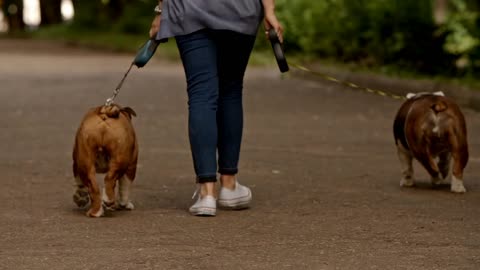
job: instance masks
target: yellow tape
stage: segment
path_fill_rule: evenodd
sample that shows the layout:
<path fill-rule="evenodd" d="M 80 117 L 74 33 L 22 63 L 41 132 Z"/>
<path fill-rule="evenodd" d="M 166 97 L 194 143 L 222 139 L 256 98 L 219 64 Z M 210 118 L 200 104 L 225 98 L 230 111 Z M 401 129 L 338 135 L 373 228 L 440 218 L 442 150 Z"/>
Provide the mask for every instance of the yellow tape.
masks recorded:
<path fill-rule="evenodd" d="M 339 80 L 331 76 L 322 73 L 317 71 L 313 71 L 301 65 L 295 64 L 296 63 L 290 64 L 290 65 L 300 70 L 314 75 L 318 77 L 320 77 L 326 80 L 341 84 L 347 86 L 351 88 L 362 90 L 368 93 L 370 93 L 385 97 L 389 97 L 395 99 L 406 100 L 406 97 L 390 93 L 386 91 L 377 90 L 366 87 L 363 87 L 353 83 Z"/>

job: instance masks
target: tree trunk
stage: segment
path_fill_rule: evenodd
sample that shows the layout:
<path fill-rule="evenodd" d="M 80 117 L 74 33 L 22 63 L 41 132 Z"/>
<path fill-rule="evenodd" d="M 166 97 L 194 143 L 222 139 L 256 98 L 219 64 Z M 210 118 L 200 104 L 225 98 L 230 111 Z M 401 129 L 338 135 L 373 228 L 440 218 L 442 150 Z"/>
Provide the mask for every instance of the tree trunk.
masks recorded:
<path fill-rule="evenodd" d="M 448 10 L 448 0 L 435 0 L 434 3 L 434 20 L 437 25 L 440 25 L 445 23 L 446 21 Z"/>
<path fill-rule="evenodd" d="M 8 33 L 15 33 L 24 31 L 25 27 L 25 24 L 23 20 L 23 0 L 4 0 L 2 3 L 2 10 L 6 19 L 6 22 L 8 26 Z"/>
<path fill-rule="evenodd" d="M 121 0 L 110 0 L 108 3 L 107 7 L 108 11 L 108 16 L 111 21 L 115 21 L 119 19 L 123 14 L 125 2 Z"/>
<path fill-rule="evenodd" d="M 63 22 L 63 20 L 61 12 L 61 4 L 62 0 L 39 0 L 40 4 L 41 22 L 41 26 L 47 25 L 58 24 Z"/>
<path fill-rule="evenodd" d="M 90 28 L 95 28 L 99 27 L 102 15 L 101 10 L 101 5 L 102 7 L 101 1 L 97 0 L 72 0 L 73 7 L 75 12 L 73 20 L 73 24 L 78 27 L 87 29 Z"/>

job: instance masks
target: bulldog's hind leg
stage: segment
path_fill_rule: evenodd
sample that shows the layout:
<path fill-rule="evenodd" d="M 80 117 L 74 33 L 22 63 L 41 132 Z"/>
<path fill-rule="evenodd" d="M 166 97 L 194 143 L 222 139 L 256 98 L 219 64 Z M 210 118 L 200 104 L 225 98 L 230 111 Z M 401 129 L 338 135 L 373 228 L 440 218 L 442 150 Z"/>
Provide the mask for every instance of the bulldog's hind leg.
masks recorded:
<path fill-rule="evenodd" d="M 464 193 L 466 192 L 466 188 L 464 187 L 463 180 L 463 171 L 466 165 L 468 160 L 468 156 L 463 156 L 462 158 L 462 155 L 458 153 L 454 153 L 453 156 L 452 176 L 451 183 L 451 191 L 455 193 Z"/>
<path fill-rule="evenodd" d="M 73 200 L 78 207 L 82 208 L 86 206 L 89 203 L 90 199 L 88 189 L 87 187 L 78 175 L 75 175 L 75 182 L 76 188 L 75 192 L 73 196 Z"/>
<path fill-rule="evenodd" d="M 451 191 L 455 193 L 464 193 L 466 192 L 466 188 L 464 186 L 462 177 L 463 175 L 463 173 L 455 170 L 455 168 L 452 174 L 451 185 Z M 453 166 L 455 167 L 455 165 Z"/>
<path fill-rule="evenodd" d="M 432 157 L 428 150 L 424 153 L 424 154 L 418 157 L 419 162 L 420 162 L 430 175 L 432 185 L 436 186 L 437 185 L 442 181 L 441 173 L 438 165 L 436 160 Z"/>
<path fill-rule="evenodd" d="M 105 176 L 104 180 L 104 184 L 105 186 L 103 192 L 103 202 L 105 206 L 108 210 L 115 210 L 116 206 L 115 205 L 115 188 L 117 180 L 119 180 L 122 176 L 119 169 L 115 165 L 111 163 L 109 166 L 109 170 Z"/>
<path fill-rule="evenodd" d="M 96 173 L 94 168 L 91 172 L 89 172 L 87 176 L 88 180 L 88 188 L 91 200 L 91 203 L 90 208 L 87 213 L 87 216 L 92 217 L 99 217 L 103 216 L 104 212 L 102 205 L 102 203 L 100 189 L 96 180 Z"/>
<path fill-rule="evenodd" d="M 451 154 L 448 152 L 444 152 L 439 155 L 438 159 L 438 166 L 441 176 L 442 176 L 442 180 L 437 182 L 436 184 L 440 185 L 441 184 L 450 184 L 451 180 L 452 172 L 452 166 L 453 162 Z"/>
<path fill-rule="evenodd" d="M 119 205 L 120 209 L 134 210 L 134 205 L 129 199 L 131 187 L 132 182 L 127 175 L 125 175 L 119 179 Z"/>
<path fill-rule="evenodd" d="M 410 152 L 403 147 L 400 141 L 398 141 L 397 144 L 397 152 L 399 160 L 401 165 L 402 173 L 402 178 L 400 182 L 400 186 L 410 187 L 414 185 L 413 173 L 413 169 L 412 162 L 413 158 Z"/>
<path fill-rule="evenodd" d="M 133 163 L 131 163 L 124 176 L 120 179 L 119 184 L 119 204 L 120 208 L 129 210 L 133 210 L 134 208 L 134 204 L 130 201 L 129 196 L 130 198 L 131 185 L 134 179 L 135 179 L 136 173 L 137 158 L 136 155 Z"/>

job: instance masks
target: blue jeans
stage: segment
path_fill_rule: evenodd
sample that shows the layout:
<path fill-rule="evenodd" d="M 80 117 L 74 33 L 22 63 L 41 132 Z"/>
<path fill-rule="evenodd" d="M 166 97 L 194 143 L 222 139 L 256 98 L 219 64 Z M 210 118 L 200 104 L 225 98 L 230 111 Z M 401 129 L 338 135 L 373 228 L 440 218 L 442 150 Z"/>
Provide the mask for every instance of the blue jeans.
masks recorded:
<path fill-rule="evenodd" d="M 237 174 L 243 127 L 243 114 L 242 95 L 244 75 L 255 40 L 255 36 L 251 36 L 229 31 L 211 30 L 206 29 L 182 36 L 177 36 L 176 40 L 185 71 L 187 83 L 189 117 L 188 121 L 189 129 L 189 137 L 195 172 L 199 183 L 216 182 L 217 164 L 217 150 L 218 152 L 218 170 L 219 174 L 232 175 Z"/>

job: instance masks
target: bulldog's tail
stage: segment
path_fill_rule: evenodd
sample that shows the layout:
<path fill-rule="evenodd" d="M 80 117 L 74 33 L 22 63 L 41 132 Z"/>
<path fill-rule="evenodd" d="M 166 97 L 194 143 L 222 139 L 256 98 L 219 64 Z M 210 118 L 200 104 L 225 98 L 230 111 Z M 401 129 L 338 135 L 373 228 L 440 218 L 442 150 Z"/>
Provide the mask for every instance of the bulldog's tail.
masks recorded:
<path fill-rule="evenodd" d="M 437 113 L 445 111 L 448 107 L 446 103 L 443 101 L 436 101 L 431 107 L 432 110 L 437 114 Z"/>
<path fill-rule="evenodd" d="M 117 104 L 113 104 L 111 105 L 105 105 L 98 108 L 97 113 L 104 121 L 108 118 L 118 118 L 121 112 L 122 112 L 127 115 L 131 120 L 132 116 L 136 116 L 135 112 L 132 108 L 128 107 L 121 107 L 121 106 Z"/>
<path fill-rule="evenodd" d="M 117 105 L 113 104 L 114 105 L 106 105 L 102 106 L 98 109 L 97 114 L 104 120 L 106 120 L 108 118 L 118 118 L 120 113 L 121 108 Z"/>

